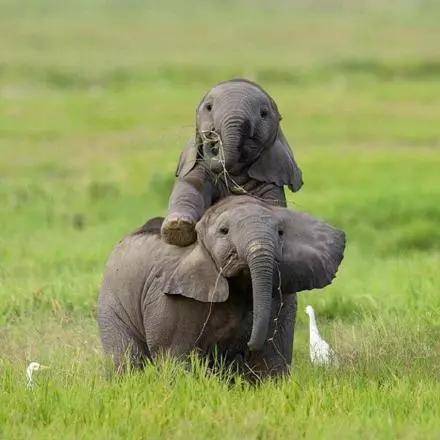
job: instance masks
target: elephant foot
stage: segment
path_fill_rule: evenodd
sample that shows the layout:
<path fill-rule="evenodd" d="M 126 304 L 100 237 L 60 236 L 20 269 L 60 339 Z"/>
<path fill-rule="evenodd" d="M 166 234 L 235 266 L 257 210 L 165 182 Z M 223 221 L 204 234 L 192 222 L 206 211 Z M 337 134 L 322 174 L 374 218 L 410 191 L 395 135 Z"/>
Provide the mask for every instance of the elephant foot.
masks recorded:
<path fill-rule="evenodd" d="M 191 219 L 189 217 L 176 215 L 171 215 L 166 218 L 162 224 L 161 233 L 162 238 L 166 243 L 179 246 L 188 246 L 196 241 L 195 222 Z"/>

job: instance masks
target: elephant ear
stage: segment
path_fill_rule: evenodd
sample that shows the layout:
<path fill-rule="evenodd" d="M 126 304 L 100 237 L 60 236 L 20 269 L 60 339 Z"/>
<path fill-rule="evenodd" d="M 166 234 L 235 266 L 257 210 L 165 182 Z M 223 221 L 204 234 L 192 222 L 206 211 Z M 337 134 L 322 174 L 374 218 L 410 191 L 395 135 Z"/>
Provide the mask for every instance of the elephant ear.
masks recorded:
<path fill-rule="evenodd" d="M 343 258 L 345 246 L 345 235 L 343 231 L 336 229 L 324 222 L 316 219 L 305 213 L 291 211 L 286 208 L 277 208 L 281 211 L 282 223 L 281 229 L 283 242 L 280 269 L 282 292 L 291 293 L 323 287 L 331 283 Z"/>
<path fill-rule="evenodd" d="M 264 149 L 257 161 L 251 165 L 248 171 L 249 176 L 254 179 L 260 181 L 274 184 L 281 187 L 287 185 L 291 191 L 295 192 L 299 190 L 303 184 L 302 173 L 295 160 L 291 148 L 279 127 L 277 136 L 273 144 Z"/>
<path fill-rule="evenodd" d="M 198 148 L 194 138 L 191 138 L 188 142 L 185 148 L 181 154 L 177 168 L 175 173 L 176 177 L 183 177 L 189 173 L 194 167 L 196 163 L 198 155 Z"/>
<path fill-rule="evenodd" d="M 165 293 L 171 295 L 180 295 L 203 302 L 223 302 L 227 300 L 229 295 L 229 289 L 227 280 L 221 274 L 217 269 L 211 257 L 208 253 L 200 244 L 196 244 L 192 250 L 184 257 L 175 270 L 165 286 Z"/>

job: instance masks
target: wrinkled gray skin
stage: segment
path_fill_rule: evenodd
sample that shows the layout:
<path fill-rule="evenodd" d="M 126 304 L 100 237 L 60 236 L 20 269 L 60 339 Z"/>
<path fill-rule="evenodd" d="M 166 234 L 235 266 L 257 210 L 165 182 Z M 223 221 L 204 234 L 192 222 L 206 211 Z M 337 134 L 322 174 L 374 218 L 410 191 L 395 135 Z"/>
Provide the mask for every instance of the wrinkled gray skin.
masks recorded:
<path fill-rule="evenodd" d="M 233 196 L 225 199 L 208 209 L 196 227 L 198 239 L 192 246 L 180 247 L 164 243 L 160 237 L 161 218 L 152 219 L 136 232 L 128 236 L 115 248 L 108 262 L 99 300 L 98 316 L 103 346 L 107 354 L 112 356 L 119 370 L 123 370 L 126 358 L 139 367 L 148 359 L 154 359 L 163 351 L 182 358 L 195 349 L 204 355 L 211 356 L 214 351 L 226 362 L 234 361 L 260 377 L 288 372 L 292 359 L 293 330 L 296 312 L 296 292 L 325 286 L 331 282 L 342 259 L 345 242 L 344 233 L 306 214 L 268 205 L 248 196 Z"/>
<path fill-rule="evenodd" d="M 248 194 L 256 196 L 274 205 L 287 206 L 283 186 L 287 185 L 293 192 L 299 190 L 302 185 L 302 174 L 294 159 L 292 152 L 280 128 L 281 117 L 274 101 L 261 87 L 249 81 L 237 79 L 220 83 L 207 93 L 197 108 L 195 139 L 191 140 L 181 156 L 176 174 L 177 179 L 170 198 L 168 215 L 162 225 L 162 237 L 167 243 L 185 246 L 195 241 L 196 236 L 194 227 L 207 208 L 219 200 L 231 194 Z"/>

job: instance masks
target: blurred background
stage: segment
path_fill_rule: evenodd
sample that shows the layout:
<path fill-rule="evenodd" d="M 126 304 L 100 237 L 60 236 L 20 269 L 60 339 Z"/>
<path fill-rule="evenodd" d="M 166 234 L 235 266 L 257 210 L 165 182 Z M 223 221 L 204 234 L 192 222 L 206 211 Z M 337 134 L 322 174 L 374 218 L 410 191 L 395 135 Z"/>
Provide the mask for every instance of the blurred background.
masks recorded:
<path fill-rule="evenodd" d="M 206 91 L 219 81 L 240 76 L 259 82 L 275 99 L 283 116 L 282 127 L 303 170 L 305 185 L 299 193 L 289 195 L 289 205 L 309 212 L 347 231 L 348 241 L 347 255 L 335 283 L 324 291 L 301 295 L 295 354 L 300 361 L 306 358 L 307 327 L 303 307 L 307 302 L 316 306 L 325 331 L 342 343 L 381 320 L 381 328 L 407 329 L 405 335 L 423 342 L 438 359 L 440 334 L 439 258 L 440 244 L 440 3 L 434 0 L 358 1 L 176 1 L 0 1 L 0 342 L 6 359 L 18 363 L 35 356 L 64 359 L 65 353 L 56 343 L 62 337 L 72 341 L 64 347 L 81 357 L 90 345 L 99 350 L 94 314 L 97 294 L 105 261 L 115 242 L 152 216 L 164 215 L 180 151 L 194 131 L 195 108 Z M 390 357 L 400 335 L 372 333 L 371 342 L 380 340 Z M 432 372 L 436 362 L 423 364 Z"/>
<path fill-rule="evenodd" d="M 350 279 L 349 295 L 373 294 L 378 275 L 365 277 L 380 258 L 377 271 L 390 282 L 396 267 L 384 268 L 389 261 L 413 253 L 425 260 L 426 276 L 410 276 L 415 269 L 412 264 L 398 276 L 398 287 L 381 287 L 398 302 L 407 283 L 422 285 L 429 280 L 430 257 L 440 248 L 440 181 L 439 177 L 440 107 L 440 5 L 434 1 L 300 1 L 263 1 L 149 2 L 133 1 L 19 2 L 2 0 L 0 18 L 0 152 L 0 248 L 3 271 L 0 316 L 10 313 L 11 303 L 21 304 L 22 296 L 45 285 L 43 295 L 88 310 L 93 305 L 104 258 L 115 241 L 149 217 L 164 213 L 179 153 L 193 132 L 195 109 L 203 94 L 218 81 L 241 76 L 261 83 L 277 101 L 283 117 L 282 125 L 303 169 L 305 184 L 301 192 L 289 196 L 290 204 L 326 218 L 348 232 L 349 246 L 344 276 Z M 355 258 L 359 259 L 355 273 L 348 274 Z M 68 286 L 53 287 L 65 280 Z"/>

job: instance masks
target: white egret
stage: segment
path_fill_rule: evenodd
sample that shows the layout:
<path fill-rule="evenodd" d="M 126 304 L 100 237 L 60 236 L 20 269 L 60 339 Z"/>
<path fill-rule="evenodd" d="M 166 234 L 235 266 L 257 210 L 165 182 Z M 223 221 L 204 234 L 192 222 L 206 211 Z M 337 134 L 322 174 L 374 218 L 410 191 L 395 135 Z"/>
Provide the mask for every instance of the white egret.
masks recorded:
<path fill-rule="evenodd" d="M 27 388 L 32 388 L 34 385 L 33 379 L 33 375 L 34 371 L 37 371 L 43 369 L 45 369 L 50 368 L 37 362 L 31 362 L 28 366 L 26 370 L 26 375 L 28 380 L 27 384 Z"/>
<path fill-rule="evenodd" d="M 305 310 L 309 317 L 310 349 L 310 357 L 312 364 L 317 365 L 328 365 L 332 364 L 337 365 L 338 361 L 336 355 L 334 351 L 326 341 L 321 338 L 317 325 L 314 310 L 312 306 L 308 305 Z"/>

